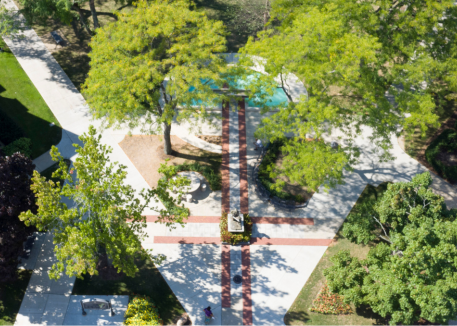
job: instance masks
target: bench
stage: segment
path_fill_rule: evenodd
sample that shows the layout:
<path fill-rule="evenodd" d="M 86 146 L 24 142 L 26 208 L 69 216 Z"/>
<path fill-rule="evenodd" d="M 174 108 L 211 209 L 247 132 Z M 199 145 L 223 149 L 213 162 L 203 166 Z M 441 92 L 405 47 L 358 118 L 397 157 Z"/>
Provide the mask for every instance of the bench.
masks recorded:
<path fill-rule="evenodd" d="M 58 31 L 54 31 L 50 33 L 54 40 L 55 40 L 56 44 L 56 46 L 58 45 L 62 46 L 63 40 L 63 38 L 56 32 Z"/>

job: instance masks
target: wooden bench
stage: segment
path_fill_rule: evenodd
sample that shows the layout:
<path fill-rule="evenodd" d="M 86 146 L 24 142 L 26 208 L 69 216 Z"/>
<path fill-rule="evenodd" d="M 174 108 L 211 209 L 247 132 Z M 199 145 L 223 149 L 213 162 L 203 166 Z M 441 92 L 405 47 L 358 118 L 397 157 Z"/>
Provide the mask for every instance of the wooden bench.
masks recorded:
<path fill-rule="evenodd" d="M 54 40 L 55 40 L 56 44 L 56 46 L 58 45 L 62 46 L 62 45 L 64 41 L 62 37 L 56 32 L 58 31 L 54 31 L 50 33 Z"/>

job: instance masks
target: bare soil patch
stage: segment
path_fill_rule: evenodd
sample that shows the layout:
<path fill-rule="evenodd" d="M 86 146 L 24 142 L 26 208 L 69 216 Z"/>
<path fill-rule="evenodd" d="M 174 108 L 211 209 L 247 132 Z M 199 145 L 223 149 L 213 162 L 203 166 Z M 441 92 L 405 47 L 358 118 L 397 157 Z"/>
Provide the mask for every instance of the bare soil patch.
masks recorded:
<path fill-rule="evenodd" d="M 195 137 L 197 137 L 209 143 L 214 144 L 220 146 L 222 146 L 222 136 L 218 136 L 204 135 L 198 135 Z"/>
<path fill-rule="evenodd" d="M 178 165 L 184 163 L 192 163 L 197 162 L 202 165 L 206 165 L 210 166 L 217 171 L 220 171 L 221 158 L 221 154 L 209 152 L 191 145 L 176 136 L 171 136 L 171 140 L 173 151 L 172 155 L 165 155 L 164 148 L 163 137 L 156 135 L 136 135 L 130 136 L 126 135 L 124 139 L 119 144 L 122 149 L 126 154 L 146 181 L 150 187 L 156 187 L 161 175 L 157 172 L 161 163 L 165 163 L 165 159 L 169 159 L 168 164 L 173 165 Z"/>

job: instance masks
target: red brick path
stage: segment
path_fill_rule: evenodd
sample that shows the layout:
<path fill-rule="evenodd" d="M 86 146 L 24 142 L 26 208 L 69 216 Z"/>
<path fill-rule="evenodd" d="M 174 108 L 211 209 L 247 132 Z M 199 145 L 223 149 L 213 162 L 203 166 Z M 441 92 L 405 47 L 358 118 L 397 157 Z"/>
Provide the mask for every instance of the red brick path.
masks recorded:
<path fill-rule="evenodd" d="M 229 169 L 229 102 L 223 103 L 222 116 L 222 161 L 221 165 L 222 183 L 222 201 L 221 199 L 222 212 L 229 212 L 230 208 L 230 192 Z"/>
<path fill-rule="evenodd" d="M 228 213 L 230 209 L 230 190 L 229 167 L 229 162 L 230 158 L 229 153 L 229 124 L 230 122 L 229 117 L 230 109 L 229 102 L 224 102 L 222 110 L 222 162 L 221 166 L 222 182 L 222 186 L 221 213 L 227 212 Z M 221 270 L 221 284 L 222 308 L 231 308 L 231 289 L 230 266 L 230 245 L 222 245 Z"/>
<path fill-rule="evenodd" d="M 275 238 L 271 239 L 265 238 L 259 238 L 251 237 L 251 245 L 289 245 L 312 246 L 328 246 L 332 243 L 333 239 L 311 239 L 289 238 Z"/>
<path fill-rule="evenodd" d="M 218 244 L 220 245 L 222 243 L 220 237 L 191 237 L 171 236 L 154 236 L 154 243 L 177 244 Z"/>
<path fill-rule="evenodd" d="M 252 310 L 251 287 L 251 274 L 250 251 L 250 245 L 242 245 L 242 277 L 243 281 L 242 286 L 243 310 L 243 325 L 252 325 Z"/>
<path fill-rule="evenodd" d="M 221 261 L 222 269 L 221 277 L 222 299 L 222 308 L 231 308 L 231 286 L 230 263 L 230 245 L 222 245 L 222 254 Z"/>
<path fill-rule="evenodd" d="M 219 223 L 220 221 L 220 216 L 189 216 L 185 222 L 188 223 Z M 156 215 L 147 215 L 146 217 L 146 221 L 149 222 L 154 222 L 158 221 L 158 216 Z"/>
<path fill-rule="evenodd" d="M 239 136 L 239 157 L 240 179 L 240 212 L 243 214 L 249 214 L 248 203 L 248 191 L 247 168 L 246 129 L 245 112 L 245 99 L 239 101 L 238 106 L 239 111 L 238 112 Z"/>
<path fill-rule="evenodd" d="M 314 219 L 312 218 L 296 218 L 274 217 L 251 217 L 252 222 L 256 224 L 277 224 L 298 225 L 314 225 Z"/>

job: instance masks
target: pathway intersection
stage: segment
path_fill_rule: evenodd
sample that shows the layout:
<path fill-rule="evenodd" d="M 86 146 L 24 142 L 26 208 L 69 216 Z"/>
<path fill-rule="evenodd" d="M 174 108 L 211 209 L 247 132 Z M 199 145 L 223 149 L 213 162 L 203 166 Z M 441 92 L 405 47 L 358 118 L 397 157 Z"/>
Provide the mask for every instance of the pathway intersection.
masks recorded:
<path fill-rule="evenodd" d="M 194 325 L 202 325 L 204 320 L 203 308 L 210 305 L 216 318 L 211 324 L 263 324 L 282 325 L 284 316 L 301 290 L 359 196 L 367 184 L 377 185 L 384 181 L 408 181 L 416 174 L 427 170 L 401 150 L 396 138 L 392 135 L 392 153 L 396 160 L 380 164 L 376 148 L 369 142 L 370 130 L 366 128 L 356 142 L 361 151 L 360 161 L 355 167 L 354 173 L 345 173 L 345 184 L 332 189 L 327 193 L 322 190 L 314 194 L 306 207 L 292 211 L 279 209 L 262 201 L 256 193 L 250 170 L 258 155 L 254 148 L 254 132 L 263 117 L 258 109 L 248 107 L 242 102 L 228 103 L 219 109 L 223 118 L 222 123 L 214 128 L 204 125 L 202 134 L 223 135 L 222 149 L 201 141 L 181 124 L 173 123 L 172 133 L 196 146 L 216 152 L 222 152 L 223 189 L 220 196 L 212 196 L 206 206 L 189 204 L 192 215 L 184 226 L 171 230 L 156 222 L 158 211 L 146 210 L 148 238 L 143 242 L 144 248 L 153 249 L 153 255 L 164 254 L 167 258 L 158 268 L 192 320 Z M 84 99 L 32 29 L 24 32 L 25 39 L 5 41 L 63 128 L 63 138 L 58 146 L 64 157 L 74 159 L 75 155 L 72 143 L 79 143 L 78 137 L 92 124 L 98 127 L 100 123 L 91 119 Z M 59 284 L 47 280 L 46 268 L 53 259 L 52 245 L 41 245 L 41 256 L 46 260 L 43 269 L 37 262 L 27 293 L 34 294 L 36 304 L 41 294 L 49 299 L 59 295 L 62 301 L 47 300 L 35 317 L 27 314 L 27 300 L 24 300 L 16 323 L 46 323 L 47 311 L 52 312 L 56 323 L 65 319 L 67 298 L 73 286 L 73 279 L 64 280 Z M 236 207 L 243 213 L 249 213 L 255 223 L 250 245 L 234 246 L 222 245 L 220 241 L 219 222 L 220 214 Z M 128 177 L 127 183 L 138 190 L 149 186 L 118 144 L 127 134 L 128 130 L 104 130 L 102 141 L 113 148 L 110 159 L 127 166 Z M 288 82 L 294 99 L 306 92 L 303 85 L 292 75 Z M 446 204 L 457 205 L 455 188 L 450 188 Z M 46 155 L 37 160 L 40 169 L 47 167 L 50 163 Z M 241 286 L 232 281 L 235 275 L 242 275 Z M 326 141 L 335 140 L 338 134 L 324 136 Z M 434 177 L 441 190 L 448 188 Z M 14 2 L 7 0 L 7 6 L 15 8 Z M 236 57 L 228 56 L 228 60 L 236 61 Z M 42 290 L 37 284 L 45 285 Z"/>

